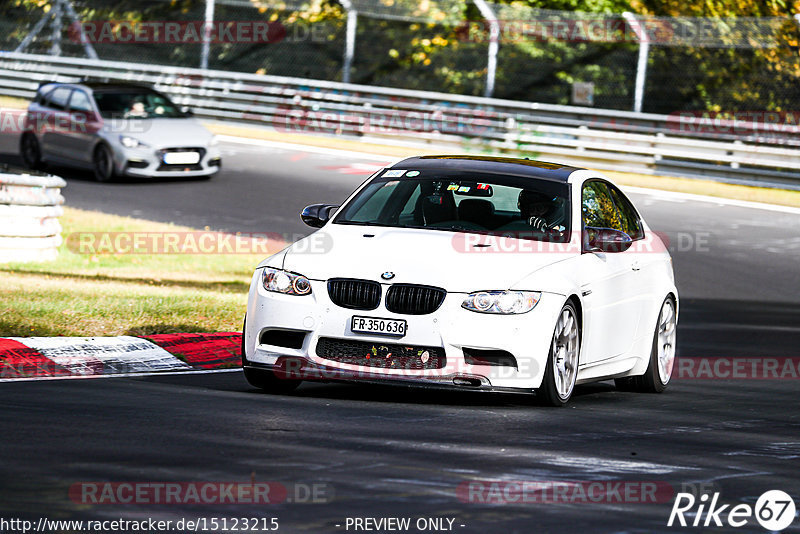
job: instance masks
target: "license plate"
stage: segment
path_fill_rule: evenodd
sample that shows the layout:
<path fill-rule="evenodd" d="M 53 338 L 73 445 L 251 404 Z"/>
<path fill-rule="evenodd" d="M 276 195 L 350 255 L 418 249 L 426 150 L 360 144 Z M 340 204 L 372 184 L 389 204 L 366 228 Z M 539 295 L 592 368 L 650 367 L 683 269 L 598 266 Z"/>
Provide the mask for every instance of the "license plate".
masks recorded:
<path fill-rule="evenodd" d="M 351 331 L 359 333 L 367 333 L 381 335 L 403 337 L 407 332 L 407 322 L 404 320 L 388 319 L 359 316 L 353 316 L 351 320 Z"/>
<path fill-rule="evenodd" d="M 165 164 L 197 164 L 200 159 L 200 154 L 197 152 L 166 152 L 163 156 L 163 160 Z"/>

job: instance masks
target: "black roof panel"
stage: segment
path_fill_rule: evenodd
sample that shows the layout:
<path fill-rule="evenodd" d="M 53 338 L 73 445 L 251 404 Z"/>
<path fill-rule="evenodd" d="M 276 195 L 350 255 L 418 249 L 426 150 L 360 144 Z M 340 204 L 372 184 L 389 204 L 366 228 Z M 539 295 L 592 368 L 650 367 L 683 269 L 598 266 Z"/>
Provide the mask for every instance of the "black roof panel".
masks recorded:
<path fill-rule="evenodd" d="M 565 182 L 572 173 L 580 168 L 559 164 L 526 159 L 503 157 L 467 155 L 432 155 L 407 158 L 395 164 L 390 168 L 422 170 L 427 169 L 460 170 L 476 172 L 482 172 L 499 173 Z"/>
<path fill-rule="evenodd" d="M 149 86 L 143 84 L 120 82 L 108 82 L 86 81 L 82 81 L 75 84 L 86 86 L 94 91 L 117 90 L 129 90 L 152 91 L 153 89 Z"/>

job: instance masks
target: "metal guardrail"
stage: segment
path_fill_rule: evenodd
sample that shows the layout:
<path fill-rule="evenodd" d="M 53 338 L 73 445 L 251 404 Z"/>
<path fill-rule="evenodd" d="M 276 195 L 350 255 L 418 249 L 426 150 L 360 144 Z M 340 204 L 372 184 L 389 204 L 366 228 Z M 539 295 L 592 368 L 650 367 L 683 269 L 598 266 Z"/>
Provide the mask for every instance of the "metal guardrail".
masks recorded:
<path fill-rule="evenodd" d="M 737 122 L 698 118 L 691 114 L 662 115 L 524 102 L 303 79 L 164 66 L 13 53 L 0 53 L 0 94 L 30 98 L 42 81 L 75 81 L 83 79 L 135 82 L 151 85 L 171 96 L 178 104 L 191 106 L 199 117 L 256 124 L 287 132 L 336 134 L 412 147 L 440 147 L 444 150 L 506 152 L 602 169 L 707 178 L 749 184 L 800 189 L 800 127 L 767 122 Z"/>

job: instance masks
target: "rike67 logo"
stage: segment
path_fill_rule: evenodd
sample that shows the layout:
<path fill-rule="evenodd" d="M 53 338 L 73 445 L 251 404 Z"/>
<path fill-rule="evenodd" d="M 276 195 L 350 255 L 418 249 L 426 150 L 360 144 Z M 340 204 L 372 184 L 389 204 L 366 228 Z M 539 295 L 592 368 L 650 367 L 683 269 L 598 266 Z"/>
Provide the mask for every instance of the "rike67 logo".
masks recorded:
<path fill-rule="evenodd" d="M 749 524 L 753 519 L 764 528 L 773 532 L 781 531 L 791 525 L 795 518 L 796 508 L 792 497 L 785 492 L 778 490 L 771 490 L 763 493 L 757 500 L 754 506 L 750 504 L 720 504 L 720 492 L 715 492 L 710 498 L 708 493 L 704 493 L 698 498 L 690 493 L 677 493 L 668 521 L 666 526 L 697 527 L 721 527 L 725 526 L 739 528 Z"/>

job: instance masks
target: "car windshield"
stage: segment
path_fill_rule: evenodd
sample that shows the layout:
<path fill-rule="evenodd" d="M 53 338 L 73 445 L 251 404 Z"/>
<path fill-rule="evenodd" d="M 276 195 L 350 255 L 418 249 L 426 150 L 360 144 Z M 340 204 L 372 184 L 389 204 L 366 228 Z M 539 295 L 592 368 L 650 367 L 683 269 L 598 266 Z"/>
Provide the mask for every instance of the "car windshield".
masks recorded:
<path fill-rule="evenodd" d="M 136 118 L 140 119 L 159 118 L 181 118 L 187 116 L 175 104 L 162 94 L 152 91 L 140 91 L 109 91 L 95 92 L 94 96 L 102 116 L 109 118 Z"/>
<path fill-rule="evenodd" d="M 387 169 L 363 188 L 335 217 L 334 224 L 415 228 L 460 232 L 498 234 L 525 239 L 569 242 L 570 228 L 569 188 L 567 184 L 553 181 L 496 174 L 479 174 L 456 171 L 427 170 L 423 171 Z"/>

